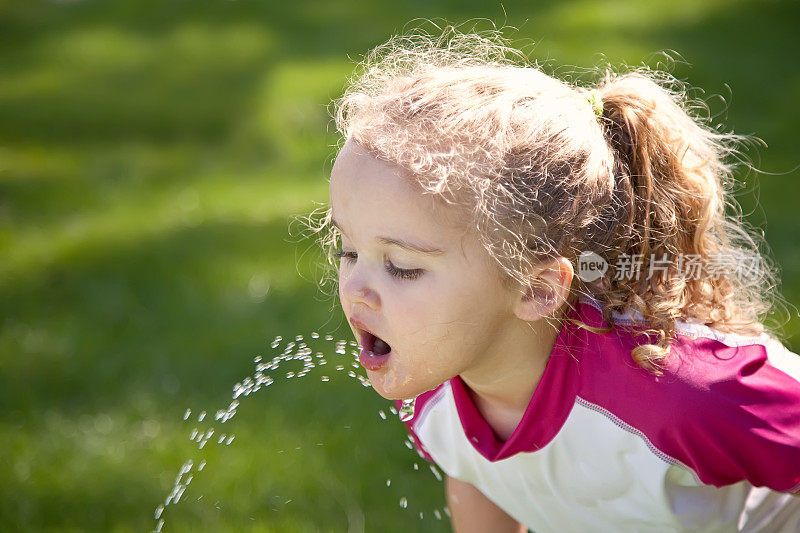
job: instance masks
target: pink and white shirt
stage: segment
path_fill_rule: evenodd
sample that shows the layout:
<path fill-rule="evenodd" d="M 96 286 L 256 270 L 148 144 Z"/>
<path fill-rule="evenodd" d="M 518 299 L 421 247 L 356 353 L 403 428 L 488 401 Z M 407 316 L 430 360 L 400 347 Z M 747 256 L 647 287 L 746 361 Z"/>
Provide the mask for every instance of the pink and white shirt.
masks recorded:
<path fill-rule="evenodd" d="M 499 441 L 477 410 L 458 376 L 417 398 L 415 415 L 407 424 L 421 454 L 441 467 L 446 474 L 474 485 L 512 517 L 539 533 L 578 531 L 697 531 L 710 532 L 745 531 L 800 532 L 800 497 L 790 494 L 800 492 L 800 357 L 766 335 L 755 338 L 718 332 L 700 324 L 681 322 L 662 377 L 639 368 L 629 355 L 633 347 L 645 341 L 619 328 L 607 334 L 595 334 L 567 321 L 559 334 L 543 374 L 519 425 L 507 441 Z M 606 327 L 597 303 L 583 299 L 570 314 L 591 326 Z M 631 323 L 617 316 L 616 324 Z"/>

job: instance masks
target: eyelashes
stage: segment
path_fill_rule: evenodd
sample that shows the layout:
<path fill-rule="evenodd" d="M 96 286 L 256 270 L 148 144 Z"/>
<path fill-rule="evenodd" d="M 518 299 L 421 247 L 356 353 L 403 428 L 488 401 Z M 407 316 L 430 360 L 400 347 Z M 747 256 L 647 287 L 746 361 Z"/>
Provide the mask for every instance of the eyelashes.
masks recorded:
<path fill-rule="evenodd" d="M 338 250 L 333 253 L 333 257 L 337 259 L 345 259 L 349 261 L 355 261 L 357 258 L 357 254 L 354 252 L 346 252 L 342 250 Z"/>
<path fill-rule="evenodd" d="M 397 267 L 390 261 L 386 260 L 384 266 L 388 274 L 395 278 L 405 280 L 411 280 L 419 278 L 424 273 L 423 269 L 404 269 Z M 334 258 L 350 262 L 355 262 L 358 257 L 357 252 L 338 250 L 333 255 Z"/>
<path fill-rule="evenodd" d="M 423 271 L 420 269 L 402 269 L 395 266 L 389 261 L 385 261 L 385 267 L 388 273 L 394 277 L 400 279 L 411 280 L 416 279 L 421 276 Z"/>

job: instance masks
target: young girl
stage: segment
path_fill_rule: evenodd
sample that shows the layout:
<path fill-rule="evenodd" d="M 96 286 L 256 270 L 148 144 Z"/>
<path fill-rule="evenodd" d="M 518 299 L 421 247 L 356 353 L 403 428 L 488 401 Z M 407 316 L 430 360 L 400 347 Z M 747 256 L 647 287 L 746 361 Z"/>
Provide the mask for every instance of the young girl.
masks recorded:
<path fill-rule="evenodd" d="M 456 532 L 555 531 L 800 531 L 800 359 L 765 332 L 760 319 L 768 309 L 773 280 L 755 241 L 736 218 L 725 216 L 736 137 L 715 132 L 689 113 L 690 103 L 665 74 L 646 71 L 607 75 L 589 91 L 550 77 L 525 62 L 496 35 L 461 35 L 451 29 L 438 39 L 425 37 L 395 38 L 372 52 L 337 105 L 336 122 L 346 140 L 331 171 L 329 225 L 339 247 L 339 293 L 343 309 L 362 348 L 360 359 L 376 392 L 389 399 L 416 399 L 415 416 L 407 423 L 421 453 L 444 469 L 448 502 Z"/>

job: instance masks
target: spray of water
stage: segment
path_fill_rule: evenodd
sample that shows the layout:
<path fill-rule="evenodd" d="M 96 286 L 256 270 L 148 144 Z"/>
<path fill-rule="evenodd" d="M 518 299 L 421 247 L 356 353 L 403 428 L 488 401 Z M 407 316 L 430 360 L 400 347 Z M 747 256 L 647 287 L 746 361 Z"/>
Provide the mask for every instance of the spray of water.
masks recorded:
<path fill-rule="evenodd" d="M 408 399 L 402 400 L 401 404 L 401 408 L 399 412 L 399 417 L 401 421 L 405 422 L 409 421 L 413 418 L 414 414 L 415 406 L 415 398 L 413 399 Z"/>
<path fill-rule="evenodd" d="M 228 446 L 235 440 L 235 434 L 221 431 L 220 427 L 234 418 L 241 399 L 270 386 L 278 379 L 295 379 L 304 377 L 316 369 L 328 365 L 328 359 L 334 357 L 325 355 L 323 351 L 313 351 L 301 334 L 283 344 L 284 338 L 277 335 L 270 344 L 271 350 L 276 350 L 280 353 L 267 361 L 261 355 L 254 358 L 255 371 L 233 387 L 232 399 L 227 408 L 217 410 L 211 426 L 204 429 L 194 427 L 188 437 L 201 451 L 209 443 Z M 344 374 L 360 383 L 364 387 L 371 387 L 368 378 L 356 372 L 361 367 L 358 362 L 359 346 L 355 341 L 334 340 L 333 336 L 312 332 L 308 342 L 333 344 L 335 357 L 345 356 L 343 362 L 333 365 L 335 372 Z M 163 502 L 156 507 L 154 514 L 156 525 L 153 532 L 160 533 L 165 525 L 165 513 L 169 507 L 179 503 L 195 476 L 206 467 L 206 459 L 201 460 L 197 465 L 190 459 L 183 463 L 179 470 L 172 488 Z M 389 406 L 389 412 L 405 423 L 414 417 L 415 399 L 402 400 L 399 412 L 394 406 Z M 302 362 L 302 370 L 283 372 L 279 369 L 282 365 L 294 361 Z M 442 520 L 442 511 L 449 517 L 449 511 L 446 507 L 441 510 L 433 508 L 432 515 L 438 520 Z M 442 481 L 442 475 L 432 463 L 429 470 L 438 481 Z M 208 412 L 202 411 L 195 417 L 198 424 L 206 420 Z M 404 444 L 409 450 L 416 450 L 410 437 L 406 437 Z M 184 422 L 192 418 L 192 409 L 187 409 L 183 417 Z M 400 508 L 408 509 L 407 497 L 401 497 Z M 381 420 L 387 420 L 388 416 L 382 409 L 377 412 Z M 331 381 L 330 375 L 320 375 L 320 382 Z M 414 470 L 419 470 L 418 462 L 413 464 Z M 391 480 L 386 480 L 386 486 L 391 487 Z M 419 518 L 424 519 L 424 513 L 420 511 Z M 214 504 L 219 509 L 219 501 Z"/>

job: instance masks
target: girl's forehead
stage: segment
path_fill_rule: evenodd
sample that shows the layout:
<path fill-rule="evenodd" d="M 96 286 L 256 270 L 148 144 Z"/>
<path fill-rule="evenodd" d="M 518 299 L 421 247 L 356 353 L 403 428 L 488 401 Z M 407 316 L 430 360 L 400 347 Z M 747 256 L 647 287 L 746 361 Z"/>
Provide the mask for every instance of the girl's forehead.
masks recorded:
<path fill-rule="evenodd" d="M 337 157 L 331 174 L 330 193 L 334 219 L 340 220 L 336 212 L 351 210 L 368 211 L 376 207 L 373 203 L 382 204 L 382 216 L 408 219 L 445 229 L 460 232 L 466 231 L 470 224 L 465 223 L 467 210 L 453 203 L 445 201 L 441 195 L 424 189 L 414 175 L 398 165 L 377 157 L 354 140 L 348 140 Z"/>

